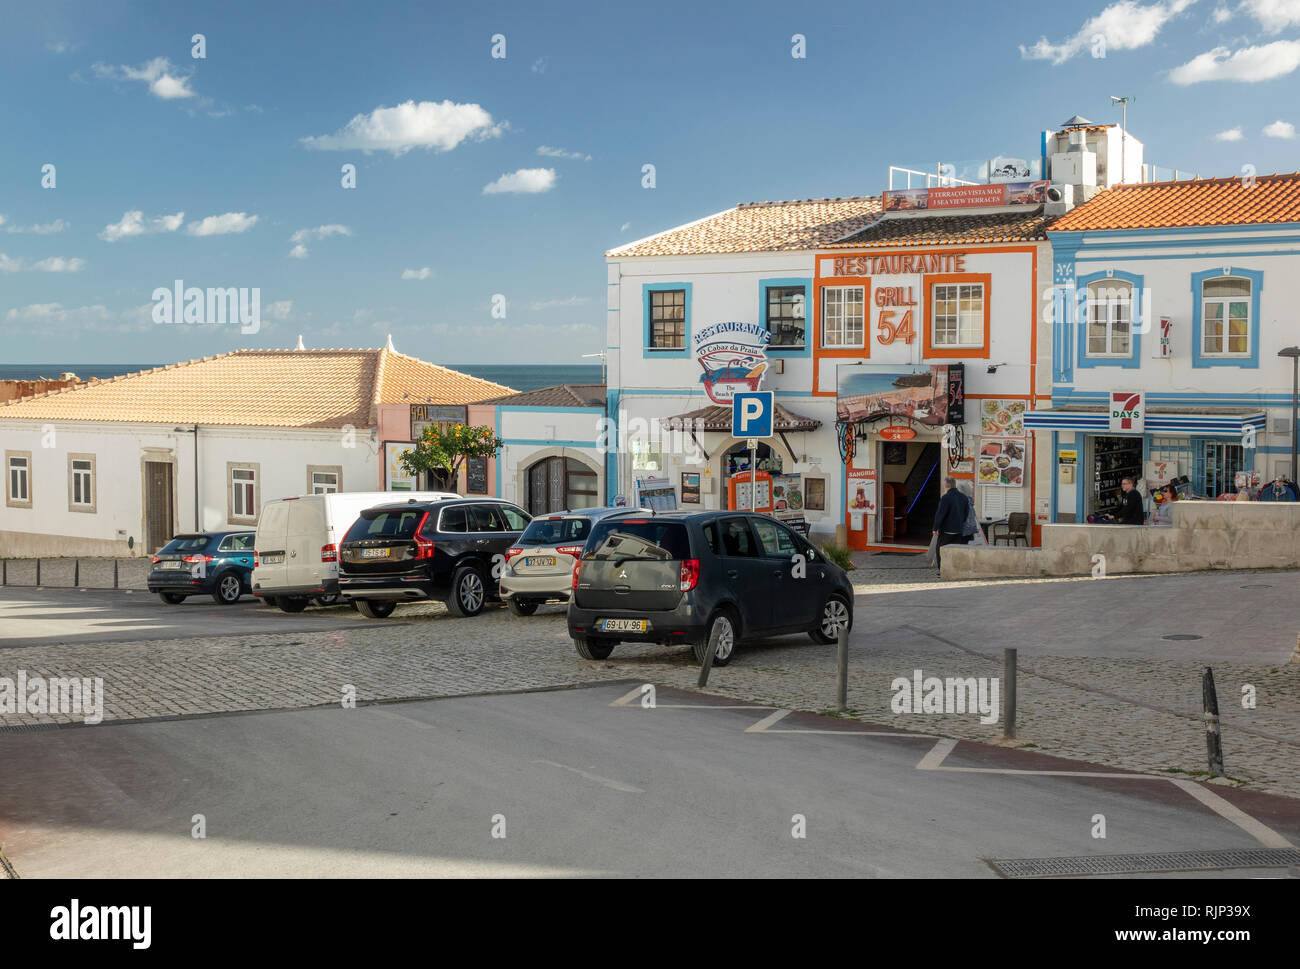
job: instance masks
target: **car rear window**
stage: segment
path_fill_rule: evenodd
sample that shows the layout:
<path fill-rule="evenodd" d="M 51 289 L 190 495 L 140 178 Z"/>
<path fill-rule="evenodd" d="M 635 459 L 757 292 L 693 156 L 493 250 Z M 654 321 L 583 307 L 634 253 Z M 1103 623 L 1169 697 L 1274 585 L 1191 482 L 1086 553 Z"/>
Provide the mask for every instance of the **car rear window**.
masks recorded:
<path fill-rule="evenodd" d="M 592 530 L 591 520 L 584 517 L 572 518 L 536 518 L 525 529 L 519 540 L 520 545 L 536 545 L 554 546 L 585 542 Z"/>
<path fill-rule="evenodd" d="M 348 531 L 345 541 L 354 541 L 370 539 L 412 539 L 419 523 L 425 513 L 424 509 L 407 509 L 393 510 L 371 509 L 362 512 L 360 517 Z"/>
<path fill-rule="evenodd" d="M 197 536 L 185 536 L 175 538 L 161 549 L 161 553 L 187 553 L 205 551 L 211 541 L 211 536 L 203 535 Z"/>
<path fill-rule="evenodd" d="M 688 531 L 682 523 L 649 519 L 598 522 L 593 529 L 587 545 L 587 557 L 598 559 L 653 560 L 679 560 L 691 558 Z"/>

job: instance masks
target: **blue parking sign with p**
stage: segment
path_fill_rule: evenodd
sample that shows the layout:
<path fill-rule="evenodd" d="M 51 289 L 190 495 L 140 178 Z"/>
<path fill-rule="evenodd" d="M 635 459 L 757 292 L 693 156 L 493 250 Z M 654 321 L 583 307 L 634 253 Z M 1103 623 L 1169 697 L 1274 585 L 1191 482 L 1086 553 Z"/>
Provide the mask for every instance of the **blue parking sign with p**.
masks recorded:
<path fill-rule="evenodd" d="M 732 435 L 736 437 L 749 438 L 765 438 L 773 436 L 773 428 L 774 393 L 770 391 L 735 392 L 733 403 Z"/>

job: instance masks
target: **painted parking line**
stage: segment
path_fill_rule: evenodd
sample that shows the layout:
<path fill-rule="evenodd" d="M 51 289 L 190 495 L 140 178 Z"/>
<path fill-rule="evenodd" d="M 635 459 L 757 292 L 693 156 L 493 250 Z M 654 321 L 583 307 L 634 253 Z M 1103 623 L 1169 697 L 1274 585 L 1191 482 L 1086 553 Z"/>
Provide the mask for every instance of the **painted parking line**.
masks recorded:
<path fill-rule="evenodd" d="M 585 779 L 611 789 L 625 793 L 646 793 L 642 789 L 626 783 L 591 773 L 583 769 L 570 766 L 547 760 L 534 760 L 533 763 L 556 767 L 577 774 Z"/>

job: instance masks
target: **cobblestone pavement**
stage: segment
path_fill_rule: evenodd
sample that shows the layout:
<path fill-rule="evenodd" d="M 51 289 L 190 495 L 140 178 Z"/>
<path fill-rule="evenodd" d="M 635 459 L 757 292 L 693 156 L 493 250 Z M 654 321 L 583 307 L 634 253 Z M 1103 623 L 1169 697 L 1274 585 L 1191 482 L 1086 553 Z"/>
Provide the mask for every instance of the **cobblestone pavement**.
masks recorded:
<path fill-rule="evenodd" d="M 1015 621 L 1020 644 L 1018 746 L 1128 769 L 1195 775 L 1205 769 L 1205 732 L 1201 715 L 1201 672 L 1212 661 L 1222 709 L 1225 766 L 1232 783 L 1300 798 L 1300 663 L 1287 661 L 1296 644 L 1296 617 L 1275 604 L 1300 590 L 1300 573 L 1225 573 L 1109 579 L 1104 587 L 1085 579 L 966 583 L 938 582 L 930 570 L 855 570 L 859 593 L 850 656 L 849 715 L 863 721 L 971 740 L 998 742 L 1003 728 L 964 714 L 894 714 L 890 707 L 893 680 L 921 668 L 926 676 L 1000 677 L 1003 627 Z M 342 609 L 355 622 L 330 632 L 275 632 L 277 614 L 268 611 L 265 634 L 123 643 L 34 646 L 0 650 L 0 675 L 103 677 L 106 721 L 335 704 L 353 687 L 358 702 L 553 688 L 621 678 L 694 689 L 698 670 L 689 649 L 621 644 L 607 662 L 585 662 L 572 650 L 560 606 L 545 607 L 533 618 L 518 618 L 497 607 L 474 619 L 455 620 L 439 605 L 403 607 L 390 621 L 369 621 Z M 796 636 L 743 647 L 729 666 L 713 670 L 708 692 L 784 708 L 825 712 L 834 706 L 835 650 Z M 1185 622 L 1198 606 L 1213 614 L 1197 621 L 1207 635 L 1202 643 L 1165 642 L 1160 628 Z M 1256 625 L 1232 615 L 1220 602 L 1273 595 Z M 79 717 L 0 713 L 0 726 L 75 721 Z M 1118 618 L 1126 636 L 1089 639 L 1080 632 Z M 1060 633 L 1035 645 L 1023 631 L 1047 625 Z M 1254 688 L 1256 708 L 1243 709 L 1240 698 L 1246 685 Z M 1148 599 L 1160 605 L 1149 617 L 1134 614 Z M 1089 597 L 1114 605 L 1110 616 Z M 1242 594 L 1239 588 L 1271 590 Z"/>

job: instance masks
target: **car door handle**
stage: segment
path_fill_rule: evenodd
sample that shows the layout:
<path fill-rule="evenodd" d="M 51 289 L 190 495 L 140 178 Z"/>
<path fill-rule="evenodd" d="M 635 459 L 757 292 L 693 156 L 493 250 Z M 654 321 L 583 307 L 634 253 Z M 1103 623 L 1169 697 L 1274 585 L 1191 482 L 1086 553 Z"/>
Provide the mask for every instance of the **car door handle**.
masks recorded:
<path fill-rule="evenodd" d="M 776 577 L 779 578 L 783 577 L 784 573 L 782 569 L 777 569 L 779 570 L 774 570 L 772 574 Z"/>
<path fill-rule="evenodd" d="M 738 570 L 728 570 L 727 574 L 729 578 L 734 578 L 738 577 Z"/>

